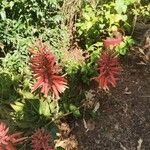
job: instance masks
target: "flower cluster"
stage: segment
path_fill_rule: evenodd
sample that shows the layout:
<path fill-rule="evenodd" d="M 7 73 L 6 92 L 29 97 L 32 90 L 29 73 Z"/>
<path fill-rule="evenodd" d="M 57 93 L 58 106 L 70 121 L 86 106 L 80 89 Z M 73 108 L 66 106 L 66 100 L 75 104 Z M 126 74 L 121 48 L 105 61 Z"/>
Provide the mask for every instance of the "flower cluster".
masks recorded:
<path fill-rule="evenodd" d="M 32 143 L 32 148 L 35 150 L 55 150 L 53 149 L 48 145 L 50 145 L 50 141 L 51 137 L 49 133 L 43 128 L 39 129 L 37 129 L 33 135 L 31 137 L 32 141 L 31 145 Z"/>
<path fill-rule="evenodd" d="M 0 150 L 16 150 L 15 146 L 13 145 L 20 142 L 21 142 L 26 139 L 28 138 L 26 137 L 22 137 L 21 138 L 22 134 L 21 132 L 15 133 L 11 135 L 9 135 L 9 128 L 7 127 L 6 126 L 2 121 L 0 124 Z"/>
<path fill-rule="evenodd" d="M 31 66 L 34 76 L 37 80 L 37 82 L 34 86 L 32 90 L 32 92 L 38 89 L 39 88 L 41 88 L 41 93 L 43 93 L 47 98 L 49 91 L 50 91 L 53 97 L 57 99 L 60 99 L 59 94 L 63 92 L 67 87 L 67 83 L 66 79 L 62 76 L 59 75 L 60 71 L 61 71 L 59 66 L 56 64 L 56 60 L 55 56 L 51 53 L 51 51 L 46 44 L 45 45 L 42 41 L 38 41 L 30 50 L 32 55 L 31 62 Z"/>
<path fill-rule="evenodd" d="M 117 77 L 120 73 L 122 70 L 122 69 L 119 62 L 117 57 L 116 54 L 111 51 L 105 51 L 103 52 L 102 52 L 100 60 L 97 62 L 99 66 L 98 71 L 100 75 L 99 76 L 94 78 L 99 84 L 100 87 L 105 90 L 109 90 L 109 84 L 110 84 L 115 87 L 116 85 Z"/>

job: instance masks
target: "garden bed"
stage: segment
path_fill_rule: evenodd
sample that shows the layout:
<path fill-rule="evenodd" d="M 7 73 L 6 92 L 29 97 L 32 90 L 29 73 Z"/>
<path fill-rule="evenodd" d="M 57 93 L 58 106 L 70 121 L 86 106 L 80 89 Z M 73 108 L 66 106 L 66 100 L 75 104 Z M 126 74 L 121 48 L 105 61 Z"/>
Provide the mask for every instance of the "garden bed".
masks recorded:
<path fill-rule="evenodd" d="M 93 88 L 93 95 L 100 104 L 97 114 L 96 118 L 85 116 L 84 121 L 79 119 L 70 124 L 74 126 L 73 133 L 76 136 L 79 143 L 78 149 L 81 150 L 141 150 L 146 150 L 150 149 L 150 105 L 150 64 L 145 65 L 137 64 L 140 62 L 127 57 L 122 60 L 124 64 L 124 70 L 121 76 L 118 86 L 110 91 L 110 93 L 106 94 L 101 91 L 97 91 L 97 89 Z M 85 126 L 85 120 L 88 127 L 88 132 Z"/>
<path fill-rule="evenodd" d="M 0 3 L 0 65 L 0 150 L 104 150 L 150 150 L 150 109 L 150 16 L 150 5 L 149 0 L 106 0 L 102 1 L 98 0 L 46 0 L 42 1 L 36 0 L 2 0 Z"/>

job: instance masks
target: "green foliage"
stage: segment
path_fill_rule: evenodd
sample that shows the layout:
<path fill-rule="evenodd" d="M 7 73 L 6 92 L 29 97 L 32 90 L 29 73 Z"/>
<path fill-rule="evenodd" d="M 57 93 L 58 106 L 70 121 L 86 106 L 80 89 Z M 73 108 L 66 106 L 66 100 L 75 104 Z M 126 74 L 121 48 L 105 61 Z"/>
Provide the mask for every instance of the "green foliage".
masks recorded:
<path fill-rule="evenodd" d="M 0 35 L 1 33 L 0 42 L 0 50 L 2 50 L 0 53 L 0 97 L 1 103 L 6 107 L 10 108 L 8 115 L 14 121 L 16 125 L 22 128 L 33 128 L 43 126 L 43 124 L 50 120 L 59 116 L 59 104 L 51 100 L 48 100 L 39 95 L 35 95 L 31 92 L 31 88 L 33 84 L 33 80 L 31 71 L 30 66 L 30 60 L 29 47 L 39 38 L 46 42 L 51 48 L 54 54 L 58 57 L 58 61 L 62 58 L 63 52 L 69 44 L 69 36 L 67 31 L 67 27 L 65 27 L 63 22 L 64 16 L 60 13 L 60 8 L 62 4 L 62 0 L 47 0 L 43 1 L 35 0 L 0 0 Z M 5 113 L 3 109 L 1 109 L 1 114 Z M 35 126 L 32 125 L 36 122 Z"/>
<path fill-rule="evenodd" d="M 89 5 L 91 4 L 86 4 L 82 11 L 81 16 L 76 25 L 78 30 L 79 35 L 83 37 L 85 40 L 85 44 L 86 48 L 90 47 L 93 44 L 102 40 L 102 35 L 106 35 L 111 34 L 111 32 L 115 30 L 122 25 L 126 23 L 127 19 L 126 10 L 127 12 L 127 5 L 121 0 L 116 0 L 116 2 L 112 2 L 101 5 L 93 6 Z"/>
<path fill-rule="evenodd" d="M 76 74 L 79 70 L 81 66 L 81 64 L 76 61 L 72 59 L 68 60 L 65 64 L 65 71 L 68 75 L 72 75 L 71 76 Z"/>
<path fill-rule="evenodd" d="M 141 5 L 135 5 L 134 9 L 133 7 L 132 10 L 131 12 L 134 14 L 132 15 L 135 15 L 145 17 L 149 17 L 150 15 L 150 4 L 148 5 L 143 5 L 145 6 Z"/>
<path fill-rule="evenodd" d="M 98 42 L 90 46 L 87 50 L 87 53 L 88 51 L 90 57 L 89 58 L 86 63 L 82 66 L 81 70 L 82 78 L 83 83 L 88 84 L 90 83 L 90 79 L 94 76 L 96 75 L 96 69 L 97 65 L 96 67 L 96 62 L 100 56 L 100 55 L 102 48 L 103 45 L 102 42 Z"/>
<path fill-rule="evenodd" d="M 54 117 L 56 113 L 57 114 L 59 110 L 59 108 L 58 103 L 52 100 L 50 101 L 46 100 L 44 101 L 40 101 L 39 110 L 39 114 L 42 115 L 46 117 Z"/>
<path fill-rule="evenodd" d="M 63 22 L 63 16 L 58 12 L 61 1 L 62 0 L 52 0 L 54 1 L 48 0 L 43 1 L 35 0 L 14 0 L 16 1 L 10 0 L 11 1 L 6 0 L 2 0 L 0 3 L 0 34 L 4 36 L 0 36 L 0 41 L 4 46 L 4 48 L 5 52 L 12 51 L 15 49 L 20 51 L 19 52 L 22 54 L 27 54 L 27 48 L 34 40 L 35 42 L 35 38 L 41 38 L 44 40 L 49 42 L 52 46 L 56 49 L 64 48 L 67 44 L 67 33 L 65 27 L 61 26 L 61 22 Z"/>
<path fill-rule="evenodd" d="M 130 46 L 132 46 L 134 44 L 134 40 L 129 36 L 125 36 L 124 39 L 124 41 L 119 45 L 115 48 L 116 52 L 120 54 L 121 55 L 125 55 L 127 52 Z"/>
<path fill-rule="evenodd" d="M 7 73 L 2 72 L 1 74 L 0 72 L 0 99 L 3 99 L 12 100 L 13 97 L 17 95 L 17 92 L 15 90 L 16 85 L 15 81 L 12 80 L 11 76 Z"/>
<path fill-rule="evenodd" d="M 60 110 L 61 110 L 63 114 L 71 114 L 76 117 L 81 117 L 82 114 L 81 109 L 82 108 L 81 104 L 81 100 L 83 100 L 84 96 L 84 91 L 83 93 L 80 89 L 80 86 L 81 82 L 79 81 L 77 76 L 78 76 L 76 73 L 76 78 L 74 77 L 70 78 L 69 87 L 65 92 L 62 97 L 60 103 Z"/>

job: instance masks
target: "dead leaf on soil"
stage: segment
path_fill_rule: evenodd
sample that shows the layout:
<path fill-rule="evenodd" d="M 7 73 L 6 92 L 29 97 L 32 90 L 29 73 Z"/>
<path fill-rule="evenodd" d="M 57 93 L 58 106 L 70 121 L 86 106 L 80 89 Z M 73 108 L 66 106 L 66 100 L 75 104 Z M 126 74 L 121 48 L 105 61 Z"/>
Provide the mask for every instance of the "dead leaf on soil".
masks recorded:
<path fill-rule="evenodd" d="M 139 52 L 144 55 L 145 55 L 144 50 L 140 48 L 138 48 Z"/>
<path fill-rule="evenodd" d="M 60 137 L 61 136 L 63 139 L 68 137 L 71 131 L 71 130 L 68 124 L 66 123 L 60 123 L 62 124 L 58 125 Z"/>
<path fill-rule="evenodd" d="M 100 105 L 100 104 L 101 103 L 97 102 L 94 107 L 93 111 L 94 113 L 99 109 Z"/>
<path fill-rule="evenodd" d="M 92 90 L 90 90 L 86 92 L 85 97 L 86 97 L 82 102 L 84 107 L 87 108 L 94 108 L 96 104 L 96 100 L 94 96 L 95 96 L 94 91 Z"/>
<path fill-rule="evenodd" d="M 123 143 L 118 142 L 120 143 L 120 147 L 124 150 L 128 150 L 121 144 Z"/>
<path fill-rule="evenodd" d="M 56 147 L 54 148 L 61 147 L 66 150 L 76 150 L 78 145 L 78 143 L 74 135 L 69 136 L 71 137 L 61 140 L 61 139 L 54 141 L 56 142 L 55 146 Z"/>
<path fill-rule="evenodd" d="M 126 87 L 124 93 L 124 94 L 129 95 L 132 93 L 131 90 L 130 92 L 128 87 Z"/>
<path fill-rule="evenodd" d="M 145 65 L 147 64 L 142 61 L 136 64 L 141 65 Z"/>
<path fill-rule="evenodd" d="M 141 146 L 143 141 L 140 137 L 139 141 L 138 139 L 138 143 L 137 150 L 141 150 Z"/>
<path fill-rule="evenodd" d="M 84 118 L 83 120 L 83 123 L 86 130 L 86 132 L 90 130 L 94 130 L 95 128 L 95 121 L 94 121 L 91 119 L 90 119 L 87 121 L 86 122 Z"/>

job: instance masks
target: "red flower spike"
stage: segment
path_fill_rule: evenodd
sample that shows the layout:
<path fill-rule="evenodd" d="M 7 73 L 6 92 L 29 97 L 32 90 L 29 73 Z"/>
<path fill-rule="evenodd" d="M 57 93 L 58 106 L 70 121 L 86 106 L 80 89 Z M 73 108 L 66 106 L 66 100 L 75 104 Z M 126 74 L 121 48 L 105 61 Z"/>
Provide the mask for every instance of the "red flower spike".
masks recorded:
<path fill-rule="evenodd" d="M 35 150 L 55 150 L 53 149 L 49 146 L 49 145 L 51 137 L 49 133 L 47 131 L 46 132 L 44 128 L 40 129 L 37 129 L 33 135 L 31 136 L 32 142 L 31 140 L 32 148 Z"/>
<path fill-rule="evenodd" d="M 121 44 L 123 41 L 122 37 L 117 37 L 119 38 L 108 38 L 104 40 L 103 41 L 104 47 L 107 48 L 112 47 L 112 48 L 116 46 Z"/>
<path fill-rule="evenodd" d="M 16 147 L 15 149 L 14 144 L 21 142 L 26 139 L 28 138 L 26 137 L 24 137 L 20 138 L 22 134 L 21 132 L 17 133 L 15 133 L 11 135 L 8 134 L 9 128 L 7 128 L 5 124 L 2 122 L 0 124 L 0 150 L 16 150 Z"/>
<path fill-rule="evenodd" d="M 100 87 L 106 91 L 107 90 L 109 90 L 109 86 L 110 84 L 114 87 L 116 86 L 117 76 L 121 73 L 122 69 L 122 67 L 121 67 L 116 54 L 111 52 L 112 51 L 104 51 L 101 56 L 100 60 L 97 62 L 99 66 L 98 71 L 100 74 L 99 76 L 94 78 L 99 84 Z"/>
<path fill-rule="evenodd" d="M 58 75 L 59 74 L 61 70 L 60 70 L 58 65 L 56 65 L 56 59 L 54 55 L 50 52 L 51 50 L 45 44 L 40 41 L 39 40 L 31 50 L 30 50 L 32 54 L 31 63 L 31 67 L 33 71 L 34 76 L 37 80 L 37 82 L 33 87 L 32 92 L 33 92 L 39 88 L 41 88 L 41 93 L 43 93 L 47 98 L 49 91 L 50 91 L 53 97 L 57 99 L 60 99 L 59 94 L 64 92 L 67 87 L 67 83 L 66 79 L 62 76 Z"/>

